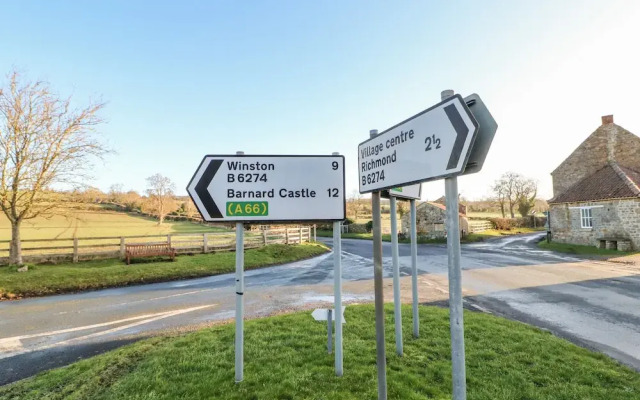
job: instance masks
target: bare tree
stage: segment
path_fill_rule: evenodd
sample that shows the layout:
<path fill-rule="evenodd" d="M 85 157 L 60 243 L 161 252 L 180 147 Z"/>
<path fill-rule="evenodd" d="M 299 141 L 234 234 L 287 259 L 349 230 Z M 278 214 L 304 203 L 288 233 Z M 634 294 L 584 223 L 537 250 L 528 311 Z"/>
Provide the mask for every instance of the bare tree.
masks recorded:
<path fill-rule="evenodd" d="M 124 195 L 124 187 L 122 184 L 118 183 L 119 184 L 113 184 L 110 186 L 108 194 L 109 194 L 109 201 L 110 201 L 117 204 L 122 204 Z"/>
<path fill-rule="evenodd" d="M 353 190 L 351 194 L 347 199 L 346 203 L 347 213 L 349 215 L 354 215 L 354 222 L 358 217 L 358 212 L 361 211 L 363 203 L 362 198 L 364 197 L 357 190 Z"/>
<path fill-rule="evenodd" d="M 22 80 L 20 74 L 14 71 L 8 75 L 8 83 L 0 89 L 0 207 L 10 222 L 12 229 L 10 249 L 10 263 L 22 264 L 20 228 L 23 221 L 52 213 L 63 201 L 62 196 L 56 196 L 52 189 L 57 185 L 75 185 L 86 179 L 94 157 L 102 157 L 108 150 L 95 136 L 95 127 L 103 121 L 97 114 L 105 105 L 99 103 L 76 109 L 71 106 L 71 98 L 61 98 L 51 91 L 48 83 L 40 81 L 32 82 Z"/>
<path fill-rule="evenodd" d="M 492 188 L 497 200 L 500 205 L 503 217 L 505 216 L 505 205 L 508 205 L 509 211 L 511 218 L 515 218 L 515 208 L 518 207 L 518 211 L 522 214 L 523 210 L 525 211 L 524 217 L 529 212 L 535 202 L 535 198 L 537 191 L 537 185 L 534 181 L 514 172 L 507 172 L 500 177 L 494 184 Z"/>
<path fill-rule="evenodd" d="M 496 201 L 499 205 L 502 217 L 503 218 L 507 217 L 506 216 L 505 209 L 506 197 L 507 199 L 505 187 L 502 184 L 500 180 L 499 180 L 494 183 L 494 186 L 492 187 L 493 193 L 494 191 Z"/>
<path fill-rule="evenodd" d="M 160 174 L 154 174 L 146 179 L 149 187 L 146 192 L 151 202 L 154 211 L 158 218 L 158 225 L 162 224 L 166 215 L 170 212 L 174 202 L 173 197 L 173 193 L 175 186 L 171 180 L 167 177 L 165 177 Z"/>

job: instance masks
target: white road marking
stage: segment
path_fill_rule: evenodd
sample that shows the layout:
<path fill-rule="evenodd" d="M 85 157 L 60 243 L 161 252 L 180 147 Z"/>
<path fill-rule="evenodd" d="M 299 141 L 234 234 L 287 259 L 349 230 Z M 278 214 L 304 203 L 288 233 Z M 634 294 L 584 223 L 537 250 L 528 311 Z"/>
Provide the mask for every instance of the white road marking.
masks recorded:
<path fill-rule="evenodd" d="M 1 350 L 0 359 L 22 353 L 47 349 L 65 344 L 89 339 L 110 334 L 119 331 L 158 320 L 174 316 L 215 306 L 215 304 L 188 308 L 138 316 L 114 321 L 72 328 L 29 335 L 25 335 L 5 338 L 0 339 L 0 352 Z M 23 344 L 23 340 L 46 336 L 51 336 L 113 325 L 131 321 L 138 321 L 126 325 L 91 334 L 65 340 L 51 344 L 32 348 L 25 348 Z"/>
<path fill-rule="evenodd" d="M 144 299 L 127 302 L 114 304 L 112 306 L 128 305 L 131 304 L 142 302 L 158 300 L 187 295 L 199 293 L 206 291 L 211 291 L 216 289 L 201 289 L 203 290 L 198 290 L 170 295 L 152 298 L 146 298 Z"/>

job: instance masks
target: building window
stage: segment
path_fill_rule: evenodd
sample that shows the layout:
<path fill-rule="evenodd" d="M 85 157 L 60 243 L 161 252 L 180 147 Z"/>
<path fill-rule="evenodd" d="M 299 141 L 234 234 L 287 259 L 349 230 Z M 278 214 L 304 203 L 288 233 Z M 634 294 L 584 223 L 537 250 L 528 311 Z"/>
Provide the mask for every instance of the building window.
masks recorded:
<path fill-rule="evenodd" d="M 592 228 L 593 226 L 592 209 L 587 207 L 583 208 L 580 208 L 581 222 L 581 227 L 584 228 Z"/>

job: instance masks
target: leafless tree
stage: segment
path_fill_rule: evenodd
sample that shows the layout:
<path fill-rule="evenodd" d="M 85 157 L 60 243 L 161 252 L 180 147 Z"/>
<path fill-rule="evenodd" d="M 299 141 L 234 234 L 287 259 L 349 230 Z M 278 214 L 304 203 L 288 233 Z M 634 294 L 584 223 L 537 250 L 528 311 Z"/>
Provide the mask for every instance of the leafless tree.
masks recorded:
<path fill-rule="evenodd" d="M 110 201 L 117 204 L 122 204 L 124 196 L 124 186 L 121 184 L 112 184 L 109 189 L 109 201 Z"/>
<path fill-rule="evenodd" d="M 10 263 L 23 264 L 20 239 L 20 228 L 23 221 L 52 213 L 64 201 L 51 190 L 57 185 L 75 185 L 86 179 L 96 157 L 101 158 L 108 150 L 96 137 L 95 127 L 103 121 L 98 115 L 105 104 L 95 103 L 83 108 L 72 108 L 71 98 L 62 98 L 52 92 L 47 82 L 23 80 L 16 70 L 8 75 L 8 82 L 0 88 L 0 207 L 12 225 L 12 235 L 10 249 Z"/>
<path fill-rule="evenodd" d="M 158 225 L 162 224 L 166 215 L 170 212 L 174 202 L 173 197 L 173 193 L 175 186 L 171 180 L 167 177 L 165 177 L 160 174 L 154 174 L 146 179 L 148 185 L 147 194 L 151 202 L 154 212 L 158 218 Z"/>
<path fill-rule="evenodd" d="M 509 211 L 511 218 L 515 218 L 515 209 L 517 205 L 519 213 L 525 212 L 524 216 L 526 216 L 535 202 L 535 198 L 537 191 L 537 185 L 534 181 L 514 172 L 507 172 L 500 177 L 494 184 L 492 188 L 497 200 L 500 205 L 503 217 L 505 216 L 505 206 L 508 205 Z"/>

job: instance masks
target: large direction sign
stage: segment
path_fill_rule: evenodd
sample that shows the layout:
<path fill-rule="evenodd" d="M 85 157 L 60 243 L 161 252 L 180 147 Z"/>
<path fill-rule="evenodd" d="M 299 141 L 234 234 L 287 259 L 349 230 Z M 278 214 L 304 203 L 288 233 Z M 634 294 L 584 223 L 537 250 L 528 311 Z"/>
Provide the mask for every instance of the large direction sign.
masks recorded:
<path fill-rule="evenodd" d="M 336 221 L 345 220 L 344 156 L 290 156 L 262 155 L 258 156 L 242 155 L 209 155 L 204 158 L 187 187 L 187 191 L 196 205 L 204 220 L 223 222 L 227 221 L 242 222 L 323 220 Z"/>
<path fill-rule="evenodd" d="M 358 148 L 359 193 L 365 193 L 439 179 L 460 174 L 464 169 L 478 129 L 478 124 L 460 95 L 455 95 L 360 144 Z"/>

